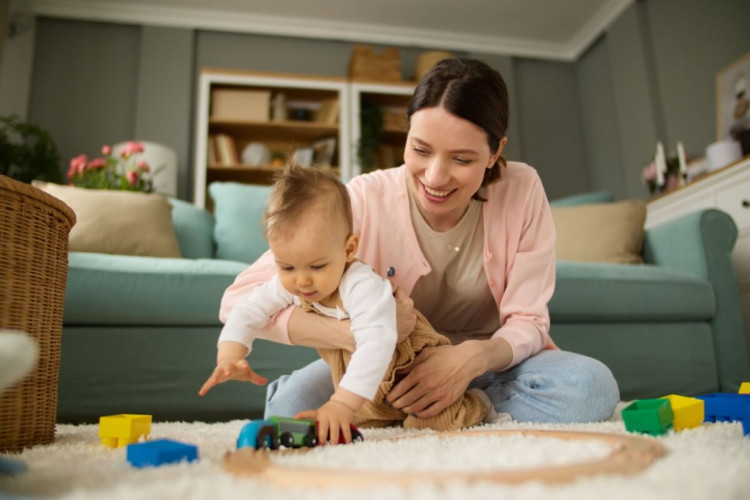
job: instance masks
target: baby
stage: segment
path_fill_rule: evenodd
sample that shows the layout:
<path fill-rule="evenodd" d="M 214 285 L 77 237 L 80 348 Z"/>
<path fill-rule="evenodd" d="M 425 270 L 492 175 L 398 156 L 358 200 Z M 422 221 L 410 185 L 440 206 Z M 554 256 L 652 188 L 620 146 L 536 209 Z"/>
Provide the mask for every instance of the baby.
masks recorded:
<path fill-rule="evenodd" d="M 254 289 L 234 306 L 219 337 L 216 368 L 198 393 L 202 396 L 213 386 L 231 379 L 263 384 L 267 381 L 252 370 L 247 361 L 256 333 L 277 313 L 293 304 L 310 311 L 340 319 L 350 319 L 356 348 L 352 353 L 336 350 L 318 350 L 322 357 L 331 367 L 335 391 L 330 400 L 313 413 L 318 421 L 319 442 L 325 443 L 329 434 L 335 444 L 341 431 L 347 443 L 351 441 L 350 422 L 365 426 L 402 424 L 406 427 L 429 427 L 438 430 L 451 430 L 491 420 L 497 416 L 487 396 L 479 390 L 469 391 L 456 402 L 431 419 L 419 419 L 387 406 L 382 399 L 394 384 L 396 371 L 409 366 L 421 348 L 449 343 L 448 339 L 436 333 L 420 314 L 413 333 L 397 347 L 396 306 L 390 283 L 375 273 L 371 267 L 355 259 L 358 246 L 358 235 L 354 234 L 350 201 L 346 187 L 334 176 L 316 168 L 303 168 L 293 164 L 286 167 L 277 177 L 268 201 L 264 222 L 268 243 L 278 271 L 269 281 Z"/>
<path fill-rule="evenodd" d="M 308 305 L 324 315 L 342 319 L 350 318 L 356 347 L 346 370 L 330 400 L 317 411 L 319 442 L 325 442 L 330 430 L 331 441 L 336 441 L 341 430 L 347 442 L 351 440 L 349 425 L 355 412 L 367 401 L 373 398 L 391 360 L 397 340 L 396 307 L 390 283 L 375 273 L 372 268 L 355 259 L 359 237 L 352 233 L 352 215 L 348 191 L 339 180 L 321 170 L 290 165 L 278 176 L 269 199 L 264 221 L 267 239 L 277 267 L 277 273 L 270 281 L 256 288 L 233 307 L 219 338 L 216 368 L 199 393 L 203 395 L 214 385 L 252 371 L 245 359 L 250 352 L 255 333 L 267 323 L 272 316 L 292 304 L 300 306 Z M 249 380 L 262 383 L 262 378 L 253 372 Z"/>

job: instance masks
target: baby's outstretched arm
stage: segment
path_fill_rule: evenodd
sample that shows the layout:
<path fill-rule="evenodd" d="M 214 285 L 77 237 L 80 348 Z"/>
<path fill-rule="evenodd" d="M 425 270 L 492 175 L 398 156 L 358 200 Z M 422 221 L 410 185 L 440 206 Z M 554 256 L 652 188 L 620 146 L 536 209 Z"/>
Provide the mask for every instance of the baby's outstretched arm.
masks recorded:
<path fill-rule="evenodd" d="M 219 343 L 217 357 L 217 363 L 216 367 L 211 375 L 203 385 L 199 391 L 199 395 L 203 396 L 214 386 L 229 380 L 248 381 L 257 385 L 266 385 L 267 379 L 253 371 L 246 359 L 248 354 L 248 350 L 246 346 L 238 342 L 228 341 Z"/>

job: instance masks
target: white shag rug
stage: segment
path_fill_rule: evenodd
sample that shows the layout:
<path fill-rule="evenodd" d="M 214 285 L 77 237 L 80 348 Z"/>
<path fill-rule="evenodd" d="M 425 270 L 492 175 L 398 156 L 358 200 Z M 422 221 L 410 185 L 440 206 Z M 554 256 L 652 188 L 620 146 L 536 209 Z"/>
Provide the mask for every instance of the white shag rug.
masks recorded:
<path fill-rule="evenodd" d="M 153 423 L 150 439 L 167 438 L 199 445 L 199 458 L 197 462 L 142 469 L 133 468 L 127 462 L 124 448 L 110 450 L 99 443 L 97 425 L 58 425 L 56 442 L 50 445 L 34 447 L 11 457 L 25 461 L 28 471 L 14 476 L 0 476 L 0 498 L 112 499 L 256 499 L 335 500 L 353 500 L 377 498 L 413 500 L 448 500 L 512 498 L 522 500 L 652 499 L 699 500 L 750 499 L 750 437 L 743 437 L 740 423 L 705 424 L 699 428 L 657 437 L 667 450 L 667 455 L 635 475 L 601 475 L 583 478 L 568 484 L 550 485 L 534 481 L 513 485 L 484 482 L 396 487 L 383 480 L 382 486 L 365 490 L 349 490 L 337 485 L 327 489 L 283 488 L 267 480 L 234 476 L 221 468 L 221 458 L 232 449 L 245 420 L 223 423 Z M 382 439 L 418 433 L 392 428 L 363 431 L 366 441 L 352 446 L 328 447 L 284 458 L 285 464 L 352 469 L 371 469 L 385 477 L 389 470 L 443 470 L 536 468 L 592 460 L 609 454 L 607 446 L 595 441 L 566 441 L 528 436 L 516 436 L 480 439 L 469 437 L 438 441 L 434 436 L 390 442 Z M 626 433 L 619 412 L 609 421 L 595 424 L 553 425 L 498 423 L 481 429 L 539 429 Z"/>

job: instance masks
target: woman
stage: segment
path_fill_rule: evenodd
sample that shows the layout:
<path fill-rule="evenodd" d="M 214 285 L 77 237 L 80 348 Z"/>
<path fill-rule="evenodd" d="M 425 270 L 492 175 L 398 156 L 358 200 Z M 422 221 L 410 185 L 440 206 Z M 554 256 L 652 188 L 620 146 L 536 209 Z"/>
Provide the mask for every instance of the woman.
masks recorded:
<path fill-rule="evenodd" d="M 506 161 L 501 154 L 507 142 L 508 94 L 501 75 L 479 60 L 447 58 L 436 65 L 419 83 L 407 109 L 408 129 L 403 166 L 360 176 L 349 182 L 355 232 L 361 236 L 358 257 L 383 274 L 394 274 L 400 334 L 412 330 L 414 309 L 420 310 L 438 331 L 450 337 L 453 345 L 425 349 L 386 398 L 395 407 L 422 418 L 433 416 L 457 399 L 468 388 L 480 388 L 488 394 L 498 412 L 508 413 L 517 421 L 552 422 L 587 422 L 609 418 L 619 399 L 618 387 L 609 369 L 594 359 L 557 349 L 549 336 L 548 302 L 553 293 L 555 277 L 555 229 L 541 181 L 532 166 Z M 291 415 L 323 404 L 334 393 L 328 366 L 319 360 L 272 383 L 268 388 L 266 415 Z M 265 330 L 264 335 L 309 347 L 354 349 L 347 323 L 306 314 L 294 307 L 281 312 Z M 268 253 L 239 276 L 224 296 L 221 315 L 223 320 L 238 297 L 269 278 L 274 268 Z"/>

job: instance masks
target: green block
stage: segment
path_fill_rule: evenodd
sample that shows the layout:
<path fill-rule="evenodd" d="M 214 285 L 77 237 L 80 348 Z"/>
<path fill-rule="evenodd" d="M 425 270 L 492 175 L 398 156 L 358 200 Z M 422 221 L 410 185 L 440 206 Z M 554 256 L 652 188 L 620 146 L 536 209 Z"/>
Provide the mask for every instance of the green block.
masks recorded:
<path fill-rule="evenodd" d="M 635 401 L 622 410 L 622 415 L 626 428 L 630 432 L 635 432 L 644 433 L 656 436 L 665 434 L 673 426 L 674 416 L 669 400 L 660 398 L 656 399 L 644 399 Z"/>

